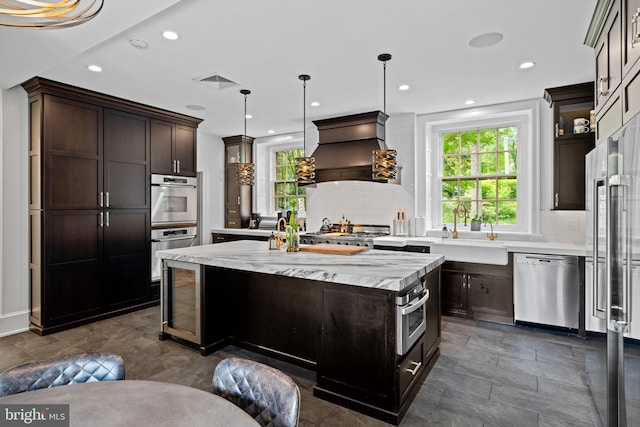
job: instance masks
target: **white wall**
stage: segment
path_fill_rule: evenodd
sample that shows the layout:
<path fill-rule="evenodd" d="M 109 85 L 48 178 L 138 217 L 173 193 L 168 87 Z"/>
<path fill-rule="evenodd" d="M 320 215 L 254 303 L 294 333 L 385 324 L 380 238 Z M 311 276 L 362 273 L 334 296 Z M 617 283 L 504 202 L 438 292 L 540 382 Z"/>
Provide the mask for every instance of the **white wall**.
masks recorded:
<path fill-rule="evenodd" d="M 0 336 L 26 330 L 28 326 L 29 300 L 28 277 L 28 200 L 27 196 L 28 178 L 27 172 L 28 156 L 28 116 L 26 92 L 19 86 L 8 90 L 2 90 L 0 118 L 0 145 L 1 149 L 0 160 L 0 198 L 2 205 L 0 212 L 0 234 L 2 238 L 0 269 Z"/>
<path fill-rule="evenodd" d="M 201 174 L 201 198 L 202 212 L 200 228 L 199 232 L 201 236 L 200 240 L 202 244 L 207 244 L 212 242 L 211 233 L 211 228 L 220 228 L 224 227 L 224 159 L 225 154 L 224 144 L 221 138 L 206 133 L 198 132 L 197 159 L 197 169 Z"/>

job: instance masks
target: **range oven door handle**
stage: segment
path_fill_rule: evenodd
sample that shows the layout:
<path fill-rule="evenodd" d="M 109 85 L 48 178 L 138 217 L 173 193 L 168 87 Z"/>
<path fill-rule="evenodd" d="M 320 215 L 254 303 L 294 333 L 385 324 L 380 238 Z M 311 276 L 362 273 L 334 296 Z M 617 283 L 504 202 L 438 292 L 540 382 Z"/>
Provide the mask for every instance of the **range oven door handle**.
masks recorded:
<path fill-rule="evenodd" d="M 167 242 L 185 240 L 191 240 L 196 238 L 198 236 L 190 235 L 191 236 L 177 237 L 171 238 L 153 239 L 150 241 L 155 243 L 162 242 Z"/>
<path fill-rule="evenodd" d="M 416 302 L 407 306 L 402 308 L 400 313 L 404 316 L 414 312 L 428 300 L 430 296 L 429 290 L 425 288 L 425 292 L 423 296 Z"/>

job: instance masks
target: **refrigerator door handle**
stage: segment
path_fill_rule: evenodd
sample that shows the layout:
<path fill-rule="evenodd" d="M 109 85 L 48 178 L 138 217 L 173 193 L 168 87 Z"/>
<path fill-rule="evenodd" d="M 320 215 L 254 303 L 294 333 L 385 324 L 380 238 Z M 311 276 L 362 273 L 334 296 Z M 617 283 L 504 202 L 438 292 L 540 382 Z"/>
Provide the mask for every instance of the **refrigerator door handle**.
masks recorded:
<path fill-rule="evenodd" d="M 599 197 L 600 189 L 606 188 L 606 178 L 595 178 L 593 188 L 594 188 L 592 212 L 593 212 L 593 221 L 592 225 L 593 229 L 593 265 L 592 274 L 593 278 L 592 283 L 594 299 L 593 300 L 593 316 L 603 319 L 606 319 L 607 315 L 606 305 L 600 306 L 599 303 L 603 294 L 600 289 L 602 286 L 606 286 L 606 283 L 599 283 L 599 229 L 598 225 L 600 220 L 599 217 Z"/>
<path fill-rule="evenodd" d="M 609 177 L 608 187 L 609 211 L 607 216 L 609 233 L 607 249 L 607 258 L 609 265 L 608 279 L 611 283 L 610 287 L 609 304 L 610 309 L 609 322 L 612 329 L 621 333 L 628 332 L 630 317 L 630 288 L 632 270 L 631 247 L 631 237 L 626 199 L 630 197 L 629 192 L 630 176 L 617 174 Z M 614 287 L 618 290 L 615 296 L 611 294 Z"/>

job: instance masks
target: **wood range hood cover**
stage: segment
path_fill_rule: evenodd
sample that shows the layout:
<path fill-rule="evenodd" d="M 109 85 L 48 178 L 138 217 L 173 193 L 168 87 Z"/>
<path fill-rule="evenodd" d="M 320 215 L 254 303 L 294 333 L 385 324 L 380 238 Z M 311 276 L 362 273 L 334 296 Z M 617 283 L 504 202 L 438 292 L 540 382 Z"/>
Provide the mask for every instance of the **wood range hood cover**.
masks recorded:
<path fill-rule="evenodd" d="M 380 111 L 370 112 L 313 121 L 319 132 L 319 139 L 318 146 L 312 155 L 315 159 L 315 183 L 346 180 L 372 181 L 372 151 L 384 148 L 384 127 L 388 116 Z"/>

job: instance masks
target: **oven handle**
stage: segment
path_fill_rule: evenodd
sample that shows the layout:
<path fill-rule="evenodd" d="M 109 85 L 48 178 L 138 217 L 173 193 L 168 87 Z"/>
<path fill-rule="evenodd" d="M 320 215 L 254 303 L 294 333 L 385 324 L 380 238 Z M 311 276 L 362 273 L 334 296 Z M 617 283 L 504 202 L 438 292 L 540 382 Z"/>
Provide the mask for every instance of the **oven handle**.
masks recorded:
<path fill-rule="evenodd" d="M 401 313 L 403 316 L 414 312 L 428 300 L 430 296 L 429 290 L 425 288 L 425 292 L 423 296 L 416 302 L 401 309 Z"/>
<path fill-rule="evenodd" d="M 168 242 L 172 241 L 189 240 L 195 239 L 198 236 L 192 235 L 188 236 L 180 237 L 169 238 L 153 239 L 152 238 L 151 242 Z"/>

